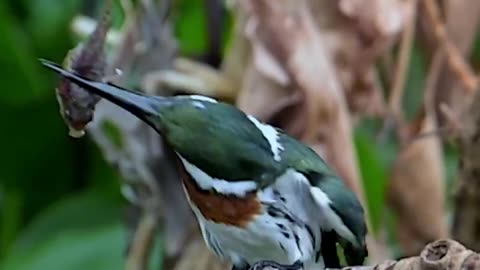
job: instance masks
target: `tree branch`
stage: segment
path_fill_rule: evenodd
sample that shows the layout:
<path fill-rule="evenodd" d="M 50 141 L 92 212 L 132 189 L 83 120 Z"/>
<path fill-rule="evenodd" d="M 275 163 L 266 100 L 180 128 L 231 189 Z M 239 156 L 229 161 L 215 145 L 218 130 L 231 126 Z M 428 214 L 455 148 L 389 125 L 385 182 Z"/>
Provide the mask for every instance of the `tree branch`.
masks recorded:
<path fill-rule="evenodd" d="M 464 86 L 466 90 L 470 92 L 475 90 L 477 88 L 478 80 L 470 66 L 468 65 L 456 46 L 449 39 L 445 26 L 440 17 L 440 12 L 437 4 L 435 0 L 424 0 L 420 2 L 423 4 L 425 10 L 427 21 L 433 30 L 434 37 L 442 49 L 444 49 L 447 57 L 447 62 L 450 69 L 457 77 Z"/>
<path fill-rule="evenodd" d="M 407 25 L 403 31 L 401 39 L 400 47 L 400 51 L 396 65 L 394 79 L 393 79 L 390 93 L 389 106 L 394 118 L 397 122 L 403 120 L 402 109 L 402 100 L 404 92 L 405 84 L 407 77 L 407 73 L 414 39 L 416 19 L 417 7 L 417 1 L 413 1 L 413 11 Z"/>
<path fill-rule="evenodd" d="M 434 270 L 438 269 L 447 270 L 476 270 L 480 269 L 480 254 L 467 249 L 459 243 L 452 240 L 445 239 L 436 241 L 426 246 L 419 256 L 407 258 L 397 261 L 386 261 L 379 264 L 368 266 L 355 266 L 342 268 L 342 270 Z M 284 270 L 286 269 L 267 267 L 263 268 L 259 268 L 254 265 L 250 270 Z"/>
<path fill-rule="evenodd" d="M 459 178 L 457 182 L 457 190 L 455 198 L 455 207 L 452 231 L 452 235 L 468 247 L 480 252 L 480 211 L 477 209 L 480 204 L 480 127 L 480 112 L 479 108 L 480 104 L 480 93 L 475 92 L 471 102 L 463 112 L 462 110 L 459 132 L 459 148 L 461 156 L 459 163 Z"/>

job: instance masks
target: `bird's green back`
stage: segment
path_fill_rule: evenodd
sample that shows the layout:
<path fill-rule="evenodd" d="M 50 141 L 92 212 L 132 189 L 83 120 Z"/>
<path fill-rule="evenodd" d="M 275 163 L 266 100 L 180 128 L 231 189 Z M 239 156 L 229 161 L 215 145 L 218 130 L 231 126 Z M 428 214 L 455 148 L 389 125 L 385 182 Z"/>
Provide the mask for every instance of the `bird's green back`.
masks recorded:
<path fill-rule="evenodd" d="M 281 154 L 282 162 L 284 162 L 288 167 L 296 169 L 298 171 L 305 173 L 316 172 L 321 173 L 325 175 L 335 175 L 335 173 L 319 155 L 313 150 L 305 144 L 290 136 L 281 130 L 277 129 L 279 133 L 279 143 L 285 147 Z"/>
<path fill-rule="evenodd" d="M 174 150 L 190 162 L 194 164 L 212 177 L 225 180 L 235 181 L 244 180 L 269 181 L 281 173 L 281 165 L 273 160 L 270 145 L 261 132 L 248 118 L 245 114 L 231 106 L 223 103 L 215 103 L 199 100 L 193 100 L 178 97 L 173 99 L 171 106 L 163 106 L 160 113 L 165 137 Z"/>

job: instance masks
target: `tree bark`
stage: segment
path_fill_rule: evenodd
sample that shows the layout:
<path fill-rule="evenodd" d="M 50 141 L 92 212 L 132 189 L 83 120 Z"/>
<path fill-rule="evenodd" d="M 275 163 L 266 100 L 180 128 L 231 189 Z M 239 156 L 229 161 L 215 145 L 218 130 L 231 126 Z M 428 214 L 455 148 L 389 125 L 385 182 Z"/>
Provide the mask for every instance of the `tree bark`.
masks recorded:
<path fill-rule="evenodd" d="M 369 266 L 354 266 L 342 268 L 342 270 L 476 270 L 480 269 L 480 254 L 467 249 L 456 241 L 446 239 L 444 240 L 438 240 L 426 246 L 419 256 L 411 257 L 396 261 L 387 261 L 377 264 Z M 283 270 L 269 267 L 265 268 L 257 268 L 253 267 L 249 270 Z"/>

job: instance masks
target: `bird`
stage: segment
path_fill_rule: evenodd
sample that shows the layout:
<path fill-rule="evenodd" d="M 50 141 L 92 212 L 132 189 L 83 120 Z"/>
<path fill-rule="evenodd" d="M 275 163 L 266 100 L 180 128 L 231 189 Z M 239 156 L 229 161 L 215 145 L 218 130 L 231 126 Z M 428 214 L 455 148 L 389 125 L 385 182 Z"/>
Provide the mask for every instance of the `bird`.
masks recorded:
<path fill-rule="evenodd" d="M 157 96 L 123 88 L 112 83 L 90 80 L 47 60 L 40 59 L 44 66 L 87 91 L 115 104 L 142 120 L 162 136 L 175 154 L 177 169 L 180 175 L 184 192 L 194 214 L 207 247 L 219 258 L 232 264 L 232 270 L 262 269 L 252 267 L 269 266 L 292 270 L 302 269 L 307 270 L 338 268 L 340 264 L 336 244 L 341 246 L 347 265 L 362 265 L 368 253 L 365 239 L 367 232 L 364 209 L 357 196 L 318 154 L 304 143 L 288 135 L 285 131 L 267 124 L 231 105 L 206 96 L 197 95 Z"/>

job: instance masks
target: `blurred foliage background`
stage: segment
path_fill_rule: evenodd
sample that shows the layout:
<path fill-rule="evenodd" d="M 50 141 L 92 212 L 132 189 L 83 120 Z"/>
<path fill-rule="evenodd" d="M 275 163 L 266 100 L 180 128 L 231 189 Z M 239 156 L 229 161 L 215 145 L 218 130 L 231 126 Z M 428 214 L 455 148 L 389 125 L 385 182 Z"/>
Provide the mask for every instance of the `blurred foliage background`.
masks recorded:
<path fill-rule="evenodd" d="M 41 57 L 58 62 L 62 61 L 66 52 L 78 42 L 70 31 L 70 22 L 74 15 L 81 13 L 98 16 L 97 1 L 65 0 L 2 0 L 0 4 L 0 83 L 1 163 L 0 178 L 0 269 L 10 270 L 63 269 L 122 269 L 126 238 L 126 230 L 123 225 L 123 212 L 126 202 L 119 193 L 119 174 L 104 161 L 97 147 L 88 137 L 79 140 L 67 137 L 67 130 L 59 114 L 54 92 L 57 77 L 41 67 L 37 59 Z M 355 143 L 373 227 L 377 228 L 383 221 L 390 225 L 393 218 L 385 207 L 385 185 L 389 169 L 395 157 L 398 146 L 394 139 L 380 145 L 375 141 L 375 135 L 382 122 L 370 120 L 361 123 L 355 130 Z M 209 53 L 205 7 L 202 1 L 183 1 L 177 1 L 173 19 L 181 54 L 198 57 Z M 414 50 L 411 56 L 404 101 L 407 115 L 413 117 L 421 101 L 425 75 L 425 63 L 420 50 Z M 453 147 L 448 147 L 444 157 L 448 184 L 455 178 L 457 154 Z M 161 260 L 161 243 L 151 263 L 156 270 Z M 115 24 L 121 24 L 122 12 L 115 12 Z M 480 56 L 480 40 L 475 45 L 476 57 Z M 395 235 L 390 231 L 390 244 L 395 247 Z M 227 23 L 225 29 L 227 34 L 231 26 Z"/>
<path fill-rule="evenodd" d="M 122 257 L 125 251 L 126 232 L 122 225 L 122 208 L 126 204 L 119 191 L 119 174 L 104 161 L 96 145 L 88 138 L 77 140 L 67 136 L 67 130 L 60 116 L 54 90 L 57 77 L 40 66 L 39 57 L 61 62 L 68 50 L 75 46 L 78 42 L 70 31 L 70 23 L 75 14 L 84 13 L 95 17 L 99 15 L 102 1 L 61 0 L 20 1 L 8 0 L 0 2 L 0 54 L 2 90 L 0 94 L 0 121 L 2 125 L 0 134 L 2 158 L 0 174 L 0 269 L 120 269 L 123 265 Z M 201 1 L 177 1 L 176 27 L 182 50 L 185 54 L 202 53 L 206 47 L 204 6 Z M 117 6 L 114 15 L 115 24 L 121 24 L 122 14 Z"/>

